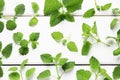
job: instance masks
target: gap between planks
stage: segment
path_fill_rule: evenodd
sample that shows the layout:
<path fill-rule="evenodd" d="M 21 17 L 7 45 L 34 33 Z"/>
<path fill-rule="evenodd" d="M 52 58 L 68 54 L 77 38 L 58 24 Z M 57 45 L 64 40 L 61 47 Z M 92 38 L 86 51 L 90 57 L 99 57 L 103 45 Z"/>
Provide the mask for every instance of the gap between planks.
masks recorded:
<path fill-rule="evenodd" d="M 94 15 L 93 17 L 116 17 L 115 15 Z M 33 17 L 33 15 L 22 15 L 22 16 L 18 16 L 18 17 Z M 14 15 L 3 15 L 4 17 L 14 17 Z M 45 16 L 45 15 L 39 15 L 37 17 L 49 17 L 49 16 Z M 83 15 L 72 15 L 76 17 L 82 17 Z M 118 17 L 118 16 L 117 16 Z"/>
<path fill-rule="evenodd" d="M 26 64 L 26 66 L 56 66 L 53 64 Z M 101 66 L 116 66 L 120 65 L 120 64 L 101 64 Z M 20 66 L 20 64 L 4 64 L 1 66 Z M 75 64 L 75 66 L 89 66 L 89 64 Z"/>

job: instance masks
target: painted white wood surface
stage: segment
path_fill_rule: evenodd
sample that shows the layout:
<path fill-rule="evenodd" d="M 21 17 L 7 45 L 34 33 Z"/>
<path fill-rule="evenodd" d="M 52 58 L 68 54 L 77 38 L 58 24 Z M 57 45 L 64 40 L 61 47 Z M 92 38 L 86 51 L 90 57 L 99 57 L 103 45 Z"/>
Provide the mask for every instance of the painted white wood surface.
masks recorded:
<path fill-rule="evenodd" d="M 18 24 L 17 28 L 13 31 L 9 31 L 5 29 L 4 30 L 0 35 L 0 40 L 3 42 L 4 46 L 11 42 L 13 43 L 13 50 L 12 55 L 9 59 L 5 59 L 3 60 L 5 64 L 14 63 L 19 63 L 25 58 L 29 58 L 30 63 L 36 64 L 39 63 L 39 64 L 42 63 L 40 59 L 40 55 L 44 53 L 49 53 L 53 55 L 54 57 L 57 53 L 62 52 L 63 54 L 63 56 L 69 58 L 69 60 L 73 60 L 76 61 L 77 64 L 88 64 L 89 59 L 91 56 L 95 56 L 103 64 L 115 64 L 119 63 L 118 57 L 114 57 L 112 51 L 117 48 L 117 45 L 113 45 L 109 47 L 106 46 L 102 44 L 97 43 L 93 45 L 90 52 L 88 56 L 81 56 L 81 50 L 83 42 L 82 33 L 82 26 L 83 22 L 87 23 L 92 26 L 94 21 L 96 21 L 98 26 L 98 32 L 101 39 L 102 40 L 106 43 L 110 41 L 105 38 L 110 35 L 112 36 L 116 36 L 117 29 L 119 28 L 119 27 L 112 31 L 109 26 L 111 21 L 114 18 L 112 17 L 95 17 L 88 19 L 84 19 L 80 17 L 75 17 L 76 22 L 72 23 L 65 21 L 55 27 L 52 27 L 52 29 L 49 25 L 49 17 L 39 17 L 39 22 L 37 26 L 33 27 L 32 28 L 28 26 L 28 23 L 30 19 L 30 17 L 21 17 L 17 19 L 17 24 Z M 40 36 L 39 41 L 38 39 L 39 44 L 38 48 L 34 50 L 30 49 L 30 51 L 28 55 L 26 56 L 21 56 L 18 51 L 18 50 L 20 46 L 15 44 L 12 38 L 14 32 L 18 32 L 19 31 L 24 33 L 24 37 L 25 39 L 29 39 L 29 34 L 33 32 L 40 32 Z M 67 48 L 67 47 L 62 45 L 61 43 L 57 43 L 51 36 L 51 33 L 55 31 L 59 31 L 63 33 L 65 37 L 66 36 L 72 35 L 71 36 L 70 40 L 75 42 L 77 44 L 79 51 L 80 52 L 70 52 Z"/>
<path fill-rule="evenodd" d="M 31 2 L 37 2 L 38 3 L 40 7 L 40 11 L 38 13 L 41 15 L 43 15 L 44 1 L 46 0 L 14 0 L 16 1 L 10 0 L 5 0 L 6 4 L 6 6 L 4 12 L 5 15 L 14 15 L 14 9 L 16 5 L 21 3 L 25 4 L 26 8 L 26 10 L 25 15 L 29 15 L 33 14 L 31 6 Z M 108 3 L 112 3 L 113 4 L 111 9 L 110 10 L 101 12 L 97 11 L 96 14 L 97 15 L 111 15 L 112 13 L 111 14 L 112 8 L 117 8 L 115 7 L 120 8 L 119 3 L 120 5 L 120 1 L 118 0 L 97 0 L 97 2 L 99 5 L 103 5 Z M 86 11 L 91 8 L 94 8 L 95 7 L 94 2 L 94 0 L 84 0 L 82 5 L 82 9 L 74 13 L 74 14 L 79 15 L 81 15 Z"/>
<path fill-rule="evenodd" d="M 56 79 L 57 73 L 56 75 L 55 67 L 53 66 L 46 67 L 45 65 L 44 67 L 38 66 L 31 66 L 33 67 L 27 66 L 23 71 L 24 80 L 27 80 L 25 77 L 25 73 L 27 69 L 34 68 L 36 68 L 36 70 L 32 78 L 28 80 L 36 80 L 38 79 L 36 78 L 40 72 L 45 71 L 43 70 L 50 69 L 52 74 L 52 75 L 49 80 L 58 80 Z M 85 66 L 78 66 L 74 68 L 74 70 L 68 73 L 65 73 L 61 79 L 62 80 L 69 80 L 67 79 L 72 80 L 76 80 L 76 71 L 81 69 L 90 70 L 91 70 L 89 67 Z M 8 69 L 11 67 L 9 66 L 4 66 L 3 69 L 5 74 L 4 75 L 1 79 L 2 80 L 9 80 L 8 76 L 10 72 L 8 72 Z M 112 72 L 110 71 L 113 71 L 114 66 L 110 66 L 112 67 L 108 66 L 104 67 L 106 66 L 101 67 L 107 69 L 107 73 L 111 75 L 109 76 L 112 76 Z M 93 73 L 90 79 L 91 80 L 95 80 L 95 76 L 94 73 Z M 101 77 L 99 77 L 98 80 L 103 80 L 103 78 Z"/>

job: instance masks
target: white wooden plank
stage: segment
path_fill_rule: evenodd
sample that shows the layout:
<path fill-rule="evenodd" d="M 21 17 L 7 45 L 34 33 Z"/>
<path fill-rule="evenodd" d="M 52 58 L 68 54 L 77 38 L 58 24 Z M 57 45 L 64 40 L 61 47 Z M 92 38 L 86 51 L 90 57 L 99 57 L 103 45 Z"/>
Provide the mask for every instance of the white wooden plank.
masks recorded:
<path fill-rule="evenodd" d="M 44 1 L 46 0 L 21 0 L 23 1 L 17 0 L 16 1 L 10 0 L 5 0 L 6 4 L 6 6 L 4 12 L 5 15 L 14 15 L 14 9 L 16 5 L 21 3 L 25 4 L 26 8 L 25 16 L 26 15 L 32 15 L 33 13 L 31 7 L 31 2 L 37 2 L 39 4 L 40 8 L 39 14 L 42 15 L 43 15 Z M 99 5 L 103 5 L 108 3 L 112 3 L 113 5 L 111 9 L 110 10 L 101 12 L 100 10 L 100 12 L 98 11 L 97 10 L 96 15 L 111 15 L 112 14 L 111 11 L 112 13 L 112 8 L 117 8 L 115 7 L 120 8 L 119 4 L 120 6 L 120 1 L 118 0 L 97 0 L 97 2 Z M 85 0 L 84 1 L 82 7 L 82 9 L 78 11 L 77 11 L 73 14 L 77 15 L 81 15 L 86 11 L 91 8 L 94 8 L 95 7 L 94 2 L 94 0 L 89 0 L 91 1 Z"/>
<path fill-rule="evenodd" d="M 101 39 L 102 40 L 105 42 L 109 41 L 105 39 L 106 37 L 110 35 L 112 36 L 116 36 L 117 28 L 115 30 L 111 31 L 109 27 L 110 23 L 113 18 L 114 17 L 94 17 L 90 19 L 84 19 L 81 17 L 75 17 L 76 22 L 72 23 L 68 22 L 65 21 L 56 26 L 51 28 L 49 24 L 49 17 L 39 17 L 39 21 L 38 25 L 32 28 L 28 26 L 28 23 L 30 19 L 30 17 L 21 17 L 17 19 L 17 21 L 18 27 L 13 31 L 9 31 L 5 29 L 4 30 L 0 35 L 0 39 L 3 43 L 3 46 L 7 45 L 7 44 L 12 42 L 13 44 L 13 53 L 9 59 L 3 59 L 4 64 L 15 63 L 19 63 L 23 60 L 27 58 L 29 58 L 29 63 L 37 64 L 42 62 L 40 59 L 40 54 L 47 53 L 49 53 L 53 55 L 54 57 L 57 53 L 61 52 L 63 53 L 63 57 L 67 57 L 70 61 L 74 61 L 78 64 L 88 64 L 89 60 L 89 59 L 91 56 L 95 56 L 103 64 L 118 64 L 120 60 L 116 57 L 113 56 L 112 51 L 117 48 L 117 45 L 115 45 L 108 47 L 104 45 L 100 44 L 95 44 L 92 48 L 88 56 L 81 56 L 81 48 L 83 43 L 82 34 L 82 23 L 85 22 L 92 26 L 94 21 L 97 21 L 98 28 L 98 32 Z M 30 51 L 28 55 L 26 56 L 21 56 L 18 51 L 18 50 L 20 46 L 15 44 L 12 38 L 13 33 L 19 31 L 24 33 L 24 39 L 28 39 L 31 32 L 40 32 L 40 36 L 39 41 L 38 39 L 39 44 L 38 48 L 34 50 L 30 49 Z M 59 31 L 63 33 L 66 37 L 70 35 L 72 35 L 71 36 L 70 40 L 75 42 L 77 44 L 79 51 L 80 52 L 74 53 L 75 52 L 70 52 L 67 48 L 60 43 L 58 43 L 52 39 L 51 34 L 51 33 L 55 31 Z"/>
<path fill-rule="evenodd" d="M 56 77 L 53 77 L 54 76 L 57 76 L 55 69 L 55 67 L 53 66 L 48 67 L 42 66 L 44 67 L 34 66 L 30 67 L 30 65 L 28 68 L 28 66 L 23 70 L 23 74 L 24 80 L 26 80 L 25 75 L 26 70 L 34 67 L 35 69 L 36 67 L 36 70 L 34 74 L 34 76 L 29 80 L 35 79 L 33 80 L 37 80 L 37 78 L 36 78 L 40 72 L 45 71 L 43 70 L 50 69 L 51 70 L 52 76 L 52 78 L 51 76 L 49 80 L 57 80 Z M 80 66 L 78 67 L 79 66 L 75 67 L 73 71 L 66 73 L 65 73 L 61 79 L 61 80 L 65 80 L 69 79 L 73 80 L 77 80 L 76 77 L 76 71 L 82 69 L 89 70 L 91 69 L 87 66 Z M 8 72 L 8 68 L 9 70 L 10 66 L 3 66 L 4 74 L 4 76 L 0 79 L 3 80 L 9 80 L 8 76 L 10 72 Z M 112 67 L 108 66 L 105 66 L 101 67 L 106 69 L 108 74 L 112 77 L 112 73 L 114 68 L 112 65 Z M 95 78 L 95 76 L 93 72 L 91 79 L 90 77 L 90 80 L 94 80 Z M 97 80 L 103 80 L 100 76 Z M 62 72 L 61 70 L 60 72 Z"/>

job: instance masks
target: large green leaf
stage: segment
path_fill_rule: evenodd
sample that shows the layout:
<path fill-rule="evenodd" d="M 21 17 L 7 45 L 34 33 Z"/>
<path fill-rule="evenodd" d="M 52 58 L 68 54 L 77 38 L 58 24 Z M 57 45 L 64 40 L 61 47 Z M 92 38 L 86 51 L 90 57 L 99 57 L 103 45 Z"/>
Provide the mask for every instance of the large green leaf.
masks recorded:
<path fill-rule="evenodd" d="M 62 7 L 61 3 L 57 0 L 45 0 L 44 9 L 44 13 L 45 15 L 49 15 L 55 11 L 60 9 Z"/>
<path fill-rule="evenodd" d="M 70 51 L 74 52 L 78 52 L 78 49 L 76 44 L 74 43 L 76 42 L 71 41 L 67 43 L 67 47 Z"/>
<path fill-rule="evenodd" d="M 55 41 L 59 41 L 64 38 L 63 34 L 61 32 L 57 31 L 55 33 L 54 31 L 51 35 L 52 37 Z"/>
<path fill-rule="evenodd" d="M 2 51 L 2 55 L 6 58 L 9 58 L 12 52 L 12 43 L 8 44 Z"/>
<path fill-rule="evenodd" d="M 53 61 L 53 57 L 49 54 L 44 54 L 40 55 L 41 59 L 44 63 L 52 63 Z"/>
<path fill-rule="evenodd" d="M 9 74 L 9 76 L 10 80 L 20 80 L 20 74 L 17 72 L 13 72 Z"/>
<path fill-rule="evenodd" d="M 20 4 L 15 7 L 15 11 L 16 15 L 20 15 L 24 14 L 25 10 L 25 5 L 24 4 Z"/>
<path fill-rule="evenodd" d="M 85 18 L 89 18 L 95 15 L 95 11 L 94 8 L 92 8 L 88 10 L 83 14 L 84 19 Z"/>

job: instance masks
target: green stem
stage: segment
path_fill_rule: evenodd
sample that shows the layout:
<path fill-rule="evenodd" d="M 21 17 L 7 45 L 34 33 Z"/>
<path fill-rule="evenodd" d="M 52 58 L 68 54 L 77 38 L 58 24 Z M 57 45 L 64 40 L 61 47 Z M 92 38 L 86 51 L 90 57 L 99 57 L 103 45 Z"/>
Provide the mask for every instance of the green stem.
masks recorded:
<path fill-rule="evenodd" d="M 21 68 L 20 71 L 21 79 L 23 80 L 22 72 Z"/>
<path fill-rule="evenodd" d="M 98 76 L 98 73 L 95 73 L 95 80 L 97 80 Z"/>
<path fill-rule="evenodd" d="M 56 71 L 57 75 L 57 79 L 60 80 L 61 77 L 59 73 L 57 62 L 55 62 Z"/>
<path fill-rule="evenodd" d="M 97 6 L 97 1 L 95 0 L 94 1 L 96 8 L 98 5 Z"/>

